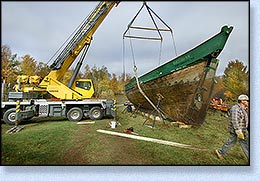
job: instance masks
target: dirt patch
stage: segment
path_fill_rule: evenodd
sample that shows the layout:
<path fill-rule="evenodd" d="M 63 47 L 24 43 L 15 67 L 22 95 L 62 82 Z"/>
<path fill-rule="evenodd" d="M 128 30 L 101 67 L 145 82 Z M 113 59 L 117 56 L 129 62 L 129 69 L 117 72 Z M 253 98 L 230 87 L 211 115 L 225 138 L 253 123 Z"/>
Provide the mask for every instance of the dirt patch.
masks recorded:
<path fill-rule="evenodd" d="M 69 165 L 86 165 L 84 164 L 88 163 L 87 158 L 85 152 L 85 148 L 88 143 L 87 143 L 85 139 L 83 139 L 91 128 L 82 126 L 84 127 L 79 127 L 79 132 L 78 130 L 74 136 L 73 135 L 72 141 L 71 148 L 68 149 L 68 151 L 66 151 L 63 158 L 64 164 Z"/>
<path fill-rule="evenodd" d="M 100 159 L 106 157 L 106 162 L 108 163 L 104 163 L 102 164 L 122 165 L 148 165 L 152 163 L 147 159 L 147 157 L 146 156 L 141 154 L 138 148 L 138 141 L 127 138 L 117 137 L 119 136 L 105 135 L 101 135 L 99 138 L 100 143 L 104 145 L 104 149 L 99 157 Z M 101 163 L 102 160 L 97 161 Z"/>
<path fill-rule="evenodd" d="M 150 165 L 151 163 L 145 155 L 141 154 L 138 148 L 139 141 L 110 135 L 106 135 L 98 133 L 97 132 L 93 133 L 93 128 L 89 127 L 81 126 L 72 139 L 72 147 L 68 149 L 65 153 L 63 157 L 63 164 L 68 165 Z"/>

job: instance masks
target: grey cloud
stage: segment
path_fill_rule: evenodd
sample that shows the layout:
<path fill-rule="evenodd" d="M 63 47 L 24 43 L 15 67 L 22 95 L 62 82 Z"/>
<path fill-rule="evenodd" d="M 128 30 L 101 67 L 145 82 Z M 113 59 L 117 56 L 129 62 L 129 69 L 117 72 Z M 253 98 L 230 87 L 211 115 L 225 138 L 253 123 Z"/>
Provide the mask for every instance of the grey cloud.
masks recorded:
<path fill-rule="evenodd" d="M 22 57 L 26 53 L 31 55 L 38 61 L 42 61 L 47 62 L 49 59 L 94 7 L 98 2 L 16 2 L 2 2 L 2 44 L 8 44 L 12 51 Z M 174 31 L 174 36 L 178 54 L 181 54 L 196 46 L 220 31 L 221 27 L 226 24 L 234 26 L 234 30 L 231 35 L 224 50 L 219 57 L 221 61 L 218 69 L 217 74 L 222 74 L 228 61 L 235 59 L 239 59 L 248 65 L 248 31 L 249 21 L 248 2 L 166 2 L 148 2 L 148 4 Z M 119 74 L 122 72 L 122 49 L 123 43 L 122 36 L 128 24 L 141 6 L 143 2 L 123 2 L 117 7 L 113 9 L 100 26 L 94 35 L 92 44 L 89 52 L 85 60 L 90 66 L 96 64 L 99 68 L 103 65 L 107 67 L 109 71 Z M 147 45 L 143 47 L 144 43 L 140 43 L 140 45 L 136 45 L 138 51 L 136 51 L 140 72 L 145 72 L 153 66 L 159 65 L 156 57 L 154 63 L 147 63 L 147 59 L 151 60 L 150 55 L 159 48 L 153 50 Z M 172 46 L 171 41 L 165 41 L 163 46 L 165 47 L 162 63 L 175 57 L 169 50 Z M 129 74 L 133 72 L 132 67 L 131 57 L 127 58 L 131 61 L 126 63 L 126 70 Z"/>

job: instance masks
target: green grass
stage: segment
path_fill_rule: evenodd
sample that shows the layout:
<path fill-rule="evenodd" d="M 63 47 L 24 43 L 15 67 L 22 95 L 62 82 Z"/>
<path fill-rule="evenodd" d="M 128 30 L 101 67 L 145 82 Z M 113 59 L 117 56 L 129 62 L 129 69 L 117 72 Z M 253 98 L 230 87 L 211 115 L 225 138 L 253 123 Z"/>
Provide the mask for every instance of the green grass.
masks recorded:
<path fill-rule="evenodd" d="M 74 134 L 78 127 L 69 122 L 54 122 L 47 122 L 39 123 L 31 127 L 28 123 L 23 130 L 17 133 L 13 134 L 7 134 L 5 133 L 7 129 L 11 128 L 11 126 L 2 125 L 2 163 L 5 164 L 18 165 L 51 164 L 56 164 L 59 159 L 59 151 L 65 149 L 69 145 L 70 137 Z M 71 131 L 67 132 L 68 128 Z"/>
<path fill-rule="evenodd" d="M 250 165 L 238 144 L 227 153 L 224 160 L 220 160 L 214 155 L 214 150 L 222 145 L 228 137 L 227 124 L 227 118 L 223 116 L 221 112 L 209 110 L 205 121 L 203 125 L 199 127 L 193 127 L 189 129 L 182 129 L 167 122 L 164 125 L 163 122 L 157 121 L 154 129 L 142 125 L 146 118 L 139 114 L 134 118 L 128 113 L 122 113 L 124 106 L 119 106 L 117 120 L 122 124 L 114 129 L 109 128 L 109 123 L 112 119 L 104 119 L 88 125 L 78 125 L 74 122 L 58 118 L 39 118 L 27 123 L 23 123 L 24 129 L 18 133 L 12 134 L 6 134 L 6 131 L 12 127 L 2 123 L 1 165 L 6 165 Z M 186 144 L 201 148 L 207 149 L 207 151 L 193 150 L 137 140 L 98 133 L 96 130 L 99 129 L 121 132 L 130 127 L 133 127 L 135 132 L 142 136 Z M 119 104 L 126 100 L 122 98 L 118 100 Z M 148 125 L 153 122 L 147 121 Z"/>

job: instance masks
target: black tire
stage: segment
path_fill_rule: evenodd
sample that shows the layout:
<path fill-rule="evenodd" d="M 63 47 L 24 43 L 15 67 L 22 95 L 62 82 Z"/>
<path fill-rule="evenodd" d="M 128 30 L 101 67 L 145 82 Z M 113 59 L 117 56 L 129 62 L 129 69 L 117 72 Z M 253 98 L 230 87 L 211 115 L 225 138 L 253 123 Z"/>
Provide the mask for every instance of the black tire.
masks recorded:
<path fill-rule="evenodd" d="M 103 117 L 103 112 L 101 108 L 99 107 L 93 107 L 89 112 L 89 116 L 91 120 L 101 120 Z"/>
<path fill-rule="evenodd" d="M 82 109 L 81 109 L 77 107 L 73 107 L 75 108 L 71 108 L 67 113 L 67 118 L 71 121 L 76 122 L 80 121 L 83 117 L 83 113 Z"/>
<path fill-rule="evenodd" d="M 16 108 L 12 108 L 10 109 L 9 109 L 5 112 L 3 116 L 3 120 L 6 124 L 11 125 L 15 125 Z"/>

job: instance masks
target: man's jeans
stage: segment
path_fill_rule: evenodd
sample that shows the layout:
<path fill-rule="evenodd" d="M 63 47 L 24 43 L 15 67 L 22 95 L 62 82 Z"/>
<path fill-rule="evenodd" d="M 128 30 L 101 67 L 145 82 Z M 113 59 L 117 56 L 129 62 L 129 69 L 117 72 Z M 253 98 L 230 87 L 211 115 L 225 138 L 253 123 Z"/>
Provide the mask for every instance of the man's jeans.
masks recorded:
<path fill-rule="evenodd" d="M 218 149 L 219 153 L 223 155 L 231 148 L 237 143 L 237 141 L 239 142 L 243 151 L 247 158 L 249 157 L 249 150 L 248 152 L 249 144 L 248 133 L 244 133 L 245 140 L 237 138 L 237 135 L 234 133 L 230 133 L 230 135 L 228 139 L 223 145 L 222 147 Z"/>

